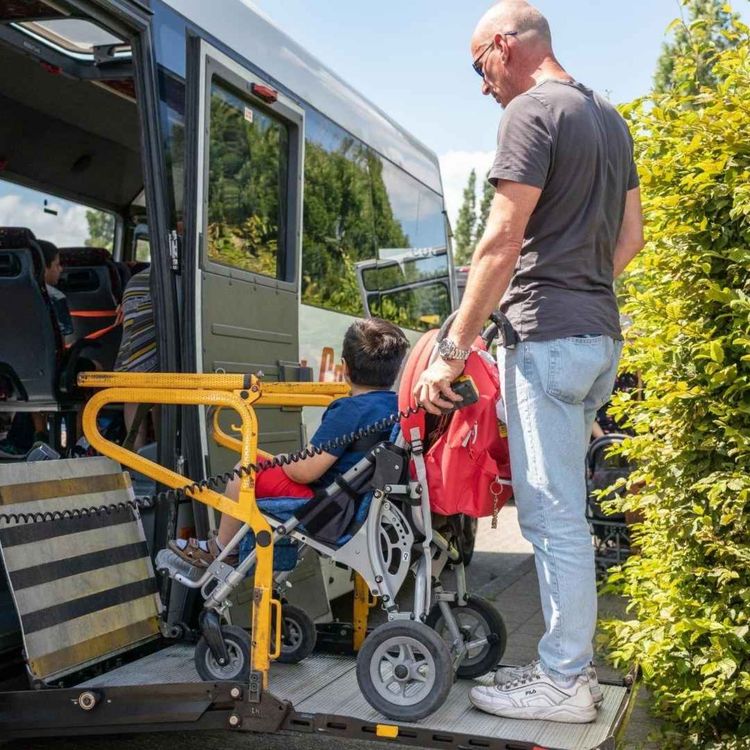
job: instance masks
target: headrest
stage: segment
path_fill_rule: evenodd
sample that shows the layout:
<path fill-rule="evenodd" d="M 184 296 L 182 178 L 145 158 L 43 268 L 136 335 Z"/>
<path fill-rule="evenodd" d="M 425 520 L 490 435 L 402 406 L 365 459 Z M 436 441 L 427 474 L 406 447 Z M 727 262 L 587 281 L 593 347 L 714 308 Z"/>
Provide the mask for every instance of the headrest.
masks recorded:
<path fill-rule="evenodd" d="M 0 250 L 11 250 L 30 249 L 34 268 L 34 272 L 38 282 L 43 286 L 45 267 L 44 256 L 41 248 L 36 239 L 34 234 L 30 229 L 23 227 L 0 227 Z"/>
<path fill-rule="evenodd" d="M 103 266 L 108 265 L 111 260 L 111 253 L 107 250 L 103 248 L 83 246 L 85 247 L 72 247 L 60 248 L 60 255 L 62 266 Z"/>
<path fill-rule="evenodd" d="M 30 229 L 22 227 L 0 227 L 0 249 L 16 249 L 28 247 L 39 248 L 34 234 Z"/>

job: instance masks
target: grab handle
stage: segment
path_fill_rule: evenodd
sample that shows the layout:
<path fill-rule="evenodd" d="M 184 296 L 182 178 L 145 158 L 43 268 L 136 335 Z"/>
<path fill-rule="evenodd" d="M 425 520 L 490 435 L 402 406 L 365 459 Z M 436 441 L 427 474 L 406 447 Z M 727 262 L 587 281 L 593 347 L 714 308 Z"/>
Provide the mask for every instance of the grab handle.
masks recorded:
<path fill-rule="evenodd" d="M 283 624 L 282 615 L 282 605 L 280 600 L 271 598 L 271 619 L 276 620 L 275 633 L 273 648 L 269 655 L 270 660 L 275 660 L 279 658 L 281 654 L 282 628 Z"/>

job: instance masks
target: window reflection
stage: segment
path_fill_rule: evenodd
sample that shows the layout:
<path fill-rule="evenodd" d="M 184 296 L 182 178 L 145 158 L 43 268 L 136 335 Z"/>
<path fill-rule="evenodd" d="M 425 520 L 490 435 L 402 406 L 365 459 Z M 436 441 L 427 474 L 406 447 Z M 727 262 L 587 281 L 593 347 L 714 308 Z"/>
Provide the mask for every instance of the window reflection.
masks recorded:
<path fill-rule="evenodd" d="M 388 292 L 368 293 L 368 306 L 372 315 L 390 320 L 398 325 L 420 331 L 425 331 L 439 326 L 451 312 L 450 295 L 448 288 L 445 283 L 434 283 Z"/>
<path fill-rule="evenodd" d="M 363 269 L 362 278 L 365 289 L 369 291 L 385 290 L 392 289 L 397 286 L 447 277 L 447 258 L 445 253 L 424 252 L 423 256 L 419 256 L 420 251 L 415 251 L 416 257 L 405 254 L 387 261 L 379 261 L 371 268 Z"/>
<path fill-rule="evenodd" d="M 287 126 L 264 111 L 250 104 L 228 89 L 214 81 L 211 88 L 211 99 L 207 237 L 208 257 L 216 262 L 260 274 L 281 279 L 285 279 L 285 222 L 287 198 L 289 137 Z"/>
<path fill-rule="evenodd" d="M 442 198 L 318 113 L 308 111 L 306 127 L 302 295 L 304 303 L 358 316 L 364 313 L 356 272 L 356 264 L 368 260 L 390 257 L 396 252 L 416 248 L 446 248 Z M 429 267 L 405 264 L 389 271 L 399 280 L 403 277 L 428 278 L 449 276 L 447 255 L 439 254 L 427 259 Z M 409 311 L 415 309 L 414 304 L 402 304 L 399 296 L 393 308 L 388 302 L 381 306 L 383 315 L 410 328 L 419 327 L 417 319 L 408 319 Z M 419 293 L 425 305 L 431 302 L 443 310 L 440 298 Z"/>

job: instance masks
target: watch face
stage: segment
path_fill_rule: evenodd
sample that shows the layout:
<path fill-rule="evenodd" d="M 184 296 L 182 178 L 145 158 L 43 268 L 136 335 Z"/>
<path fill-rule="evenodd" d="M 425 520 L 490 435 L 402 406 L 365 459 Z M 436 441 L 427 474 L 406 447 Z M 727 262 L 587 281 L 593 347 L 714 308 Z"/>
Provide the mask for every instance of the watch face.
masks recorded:
<path fill-rule="evenodd" d="M 440 342 L 438 349 L 439 356 L 446 357 L 450 357 L 453 353 L 454 347 L 451 341 L 447 339 L 445 339 Z"/>

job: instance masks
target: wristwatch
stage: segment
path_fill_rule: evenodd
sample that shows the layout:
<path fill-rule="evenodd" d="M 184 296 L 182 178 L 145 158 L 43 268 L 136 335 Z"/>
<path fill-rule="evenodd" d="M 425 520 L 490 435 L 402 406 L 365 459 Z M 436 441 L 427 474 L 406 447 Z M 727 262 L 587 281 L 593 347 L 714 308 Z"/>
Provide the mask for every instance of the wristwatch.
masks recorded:
<path fill-rule="evenodd" d="M 438 350 L 438 354 L 445 360 L 460 360 L 465 361 L 468 357 L 470 353 L 471 349 L 460 349 L 452 340 L 445 338 L 439 343 Z"/>

